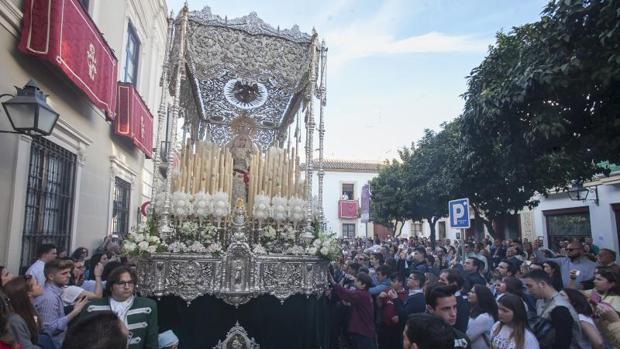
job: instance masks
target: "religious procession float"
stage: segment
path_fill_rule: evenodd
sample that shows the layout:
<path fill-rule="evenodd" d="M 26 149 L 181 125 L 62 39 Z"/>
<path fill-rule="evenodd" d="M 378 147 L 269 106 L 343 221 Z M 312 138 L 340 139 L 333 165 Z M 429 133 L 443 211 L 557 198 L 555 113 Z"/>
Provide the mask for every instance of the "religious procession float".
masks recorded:
<path fill-rule="evenodd" d="M 309 35 L 301 32 L 297 26 L 283 30 L 268 25 L 253 13 L 242 18 L 230 19 L 214 15 L 207 6 L 203 10 L 190 12 L 186 7 L 169 24 L 167 53 L 161 83 L 164 97 L 158 113 L 159 124 L 156 143 L 153 199 L 149 221 L 131 233 L 124 242 L 124 250 L 135 258 L 139 280 L 139 293 L 159 299 L 160 330 L 173 329 L 179 336 L 183 348 L 324 348 L 327 328 L 325 296 L 329 259 L 339 252 L 336 242 L 323 233 L 323 155 L 326 47 L 315 32 Z M 318 196 L 313 197 L 312 179 L 317 170 Z M 318 159 L 314 159 L 315 140 L 318 140 Z"/>

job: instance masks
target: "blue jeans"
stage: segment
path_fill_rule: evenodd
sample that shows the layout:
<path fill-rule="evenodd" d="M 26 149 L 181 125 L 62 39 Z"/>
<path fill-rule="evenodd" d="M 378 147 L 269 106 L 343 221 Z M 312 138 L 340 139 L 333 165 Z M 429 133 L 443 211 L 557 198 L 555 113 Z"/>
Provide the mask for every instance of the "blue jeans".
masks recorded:
<path fill-rule="evenodd" d="M 38 338 L 38 342 L 37 345 L 43 349 L 58 349 L 60 348 L 55 348 L 55 346 L 50 336 L 44 333 L 40 333 Z"/>

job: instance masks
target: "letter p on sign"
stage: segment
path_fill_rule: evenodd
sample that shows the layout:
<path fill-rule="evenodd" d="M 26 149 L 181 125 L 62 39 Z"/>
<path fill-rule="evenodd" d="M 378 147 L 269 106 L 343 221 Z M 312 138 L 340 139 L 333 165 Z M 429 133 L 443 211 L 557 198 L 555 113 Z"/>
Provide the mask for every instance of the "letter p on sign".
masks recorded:
<path fill-rule="evenodd" d="M 449 219 L 451 228 L 455 228 L 462 229 L 470 227 L 469 210 L 469 200 L 466 198 L 449 201 Z"/>

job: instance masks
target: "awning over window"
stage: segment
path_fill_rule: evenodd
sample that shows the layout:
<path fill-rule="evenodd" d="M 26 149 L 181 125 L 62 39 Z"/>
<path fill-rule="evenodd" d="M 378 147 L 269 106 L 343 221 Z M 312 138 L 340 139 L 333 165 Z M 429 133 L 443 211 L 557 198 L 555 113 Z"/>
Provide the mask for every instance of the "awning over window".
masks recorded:
<path fill-rule="evenodd" d="M 108 119 L 113 120 L 115 116 L 117 65 L 117 59 L 92 20 L 76 0 L 25 0 L 22 34 L 18 48 L 21 52 L 39 57 L 58 67 L 79 89 L 85 93 L 93 104 L 105 112 Z"/>
<path fill-rule="evenodd" d="M 114 129 L 116 134 L 126 136 L 132 139 L 133 143 L 144 152 L 147 158 L 152 158 L 153 138 L 153 118 L 148 108 L 132 84 L 119 82 L 118 89 L 117 117 L 114 123 Z"/>
<path fill-rule="evenodd" d="M 338 214 L 339 218 L 345 218 L 354 219 L 358 218 L 358 201 L 354 200 L 339 200 L 338 207 Z"/>

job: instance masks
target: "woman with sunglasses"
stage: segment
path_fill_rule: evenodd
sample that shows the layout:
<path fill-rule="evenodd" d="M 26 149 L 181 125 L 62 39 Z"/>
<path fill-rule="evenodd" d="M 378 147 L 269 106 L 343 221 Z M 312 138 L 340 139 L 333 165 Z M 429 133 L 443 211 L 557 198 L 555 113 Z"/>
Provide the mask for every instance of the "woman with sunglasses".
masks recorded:
<path fill-rule="evenodd" d="M 10 329 L 17 342 L 21 344 L 24 349 L 40 349 L 39 342 L 39 335 L 40 327 L 37 321 L 38 315 L 32 303 L 32 299 L 43 294 L 43 287 L 38 284 L 37 280 L 29 275 L 17 277 L 8 282 L 5 286 L 5 293 L 8 299 L 8 303 L 10 307 L 10 313 L 8 320 Z"/>
<path fill-rule="evenodd" d="M 535 336 L 527 327 L 527 315 L 525 307 L 521 298 L 513 294 L 507 293 L 498 300 L 498 317 L 499 321 L 494 324 L 491 330 L 491 348 L 496 349 L 539 349 L 539 344 Z"/>

